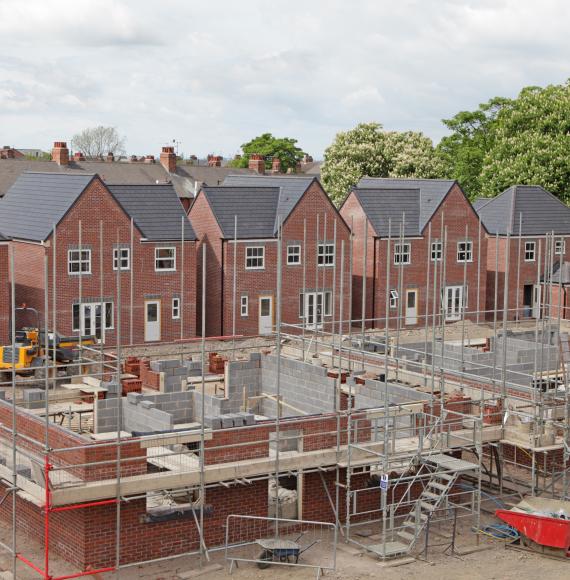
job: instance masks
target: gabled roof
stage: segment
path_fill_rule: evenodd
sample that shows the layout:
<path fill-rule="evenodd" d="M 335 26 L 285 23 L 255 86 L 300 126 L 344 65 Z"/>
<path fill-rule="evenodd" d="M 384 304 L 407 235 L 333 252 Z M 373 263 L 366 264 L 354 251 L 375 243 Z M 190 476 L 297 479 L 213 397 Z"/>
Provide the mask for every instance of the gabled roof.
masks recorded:
<path fill-rule="evenodd" d="M 420 214 L 420 189 L 390 189 L 367 187 L 358 187 L 353 190 L 363 209 L 373 229 L 378 237 L 386 237 L 390 234 L 394 239 L 399 236 L 402 222 L 404 218 L 404 236 L 417 236 L 422 232 L 419 226 Z"/>
<path fill-rule="evenodd" d="M 235 218 L 237 215 L 237 237 L 241 239 L 254 238 L 271 238 L 275 236 L 275 225 L 280 193 L 280 189 L 276 187 L 248 187 L 228 186 L 224 185 L 217 187 L 203 187 L 201 193 L 205 196 L 218 223 L 224 238 L 229 239 L 234 238 L 235 228 Z"/>
<path fill-rule="evenodd" d="M 63 175 L 59 174 L 26 172 L 19 176 L 16 182 L 9 190 L 0 202 L 0 231 L 13 238 L 36 241 L 43 241 L 49 237 L 55 224 L 59 223 L 71 207 L 95 176 L 91 174 Z"/>
<path fill-rule="evenodd" d="M 507 235 L 519 235 L 519 222 L 522 216 L 520 231 L 522 235 L 543 235 L 550 232 L 561 234 L 570 234 L 570 208 L 549 192 L 539 186 L 516 185 L 511 187 L 496 197 L 490 198 L 484 203 L 477 204 L 476 209 L 481 218 L 482 223 L 490 234 Z"/>
<path fill-rule="evenodd" d="M 175 190 L 171 184 L 145 185 L 106 185 L 110 192 L 128 215 L 133 218 L 134 223 L 145 238 L 150 241 L 180 241 L 182 237 L 182 220 L 184 220 L 184 240 L 190 241 L 196 239 L 195 233 Z"/>
<path fill-rule="evenodd" d="M 279 219 L 283 224 L 304 194 L 316 178 L 313 176 L 290 176 L 286 175 L 280 176 L 250 175 L 230 175 L 224 180 L 223 185 L 245 187 L 275 187 L 280 189 L 277 212 L 275 217 L 274 230 L 276 234 L 279 224 Z"/>
<path fill-rule="evenodd" d="M 419 200 L 419 222 L 418 233 L 422 232 L 440 205 L 455 183 L 455 180 L 425 179 L 385 178 L 377 178 L 363 177 L 359 182 L 357 188 L 377 188 L 397 190 L 404 190 L 415 189 L 419 190 L 420 195 Z M 395 212 L 402 213 L 403 209 L 395 209 Z M 398 198 L 394 198 L 394 203 L 398 204 Z"/>

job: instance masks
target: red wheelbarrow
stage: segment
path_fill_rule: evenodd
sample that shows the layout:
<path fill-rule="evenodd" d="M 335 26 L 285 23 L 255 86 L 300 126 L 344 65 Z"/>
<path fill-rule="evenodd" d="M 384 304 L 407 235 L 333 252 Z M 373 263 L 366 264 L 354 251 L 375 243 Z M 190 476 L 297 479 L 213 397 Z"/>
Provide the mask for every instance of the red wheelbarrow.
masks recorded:
<path fill-rule="evenodd" d="M 496 516 L 517 530 L 520 534 L 521 544 L 531 550 L 551 556 L 570 558 L 570 502 L 529 497 L 525 499 L 509 510 L 500 509 L 495 512 Z"/>

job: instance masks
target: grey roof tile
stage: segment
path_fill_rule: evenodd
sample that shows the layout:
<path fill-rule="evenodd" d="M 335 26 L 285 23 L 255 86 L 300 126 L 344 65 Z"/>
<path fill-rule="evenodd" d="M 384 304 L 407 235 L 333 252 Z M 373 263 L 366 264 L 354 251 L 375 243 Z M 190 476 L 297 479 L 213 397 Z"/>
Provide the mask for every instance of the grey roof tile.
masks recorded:
<path fill-rule="evenodd" d="M 518 235 L 520 229 L 522 235 L 543 235 L 549 232 L 560 234 L 570 234 L 570 208 L 552 194 L 539 186 L 516 185 L 511 187 L 496 197 L 489 199 L 487 203 L 477 205 L 476 209 L 481 218 L 482 223 L 490 234 L 510 235 Z"/>
<path fill-rule="evenodd" d="M 107 187 L 113 196 L 132 219 L 144 237 L 151 241 L 177 241 L 182 239 L 182 221 L 184 218 L 184 239 L 189 241 L 196 239 L 195 233 L 186 215 L 183 207 L 172 184 L 143 185 L 109 184 Z"/>
<path fill-rule="evenodd" d="M 385 178 L 377 178 L 363 177 L 358 184 L 358 188 L 409 189 L 417 189 L 420 191 L 419 226 L 419 233 L 423 230 L 443 200 L 454 184 L 455 180 L 425 179 Z M 397 198 L 393 201 L 397 203 Z M 401 214 L 403 210 L 399 210 Z"/>
<path fill-rule="evenodd" d="M 386 237 L 390 234 L 394 238 L 399 236 L 401 224 L 404 218 L 404 236 L 418 236 L 421 232 L 419 225 L 420 215 L 420 189 L 390 189 L 367 187 L 358 187 L 353 190 L 359 201 L 370 223 L 378 237 Z"/>
<path fill-rule="evenodd" d="M 278 175 L 274 176 L 258 175 L 230 175 L 224 180 L 223 185 L 233 186 L 266 187 L 276 187 L 280 189 L 279 201 L 274 226 L 274 232 L 276 234 L 280 219 L 283 224 L 316 177 L 312 176 L 298 176 Z"/>
<path fill-rule="evenodd" d="M 272 238 L 275 234 L 275 224 L 280 192 L 278 187 L 256 187 L 220 186 L 218 187 L 203 187 L 202 189 L 217 220 L 224 238 L 234 238 L 235 219 L 237 215 L 237 237 L 241 239 L 254 238 Z"/>
<path fill-rule="evenodd" d="M 54 225 L 58 223 L 64 216 L 94 177 L 93 174 L 62 175 L 55 173 L 40 173 L 26 172 L 19 176 L 17 180 L 0 202 L 0 230 L 6 235 L 14 238 L 37 241 L 42 241 L 48 238 Z"/>

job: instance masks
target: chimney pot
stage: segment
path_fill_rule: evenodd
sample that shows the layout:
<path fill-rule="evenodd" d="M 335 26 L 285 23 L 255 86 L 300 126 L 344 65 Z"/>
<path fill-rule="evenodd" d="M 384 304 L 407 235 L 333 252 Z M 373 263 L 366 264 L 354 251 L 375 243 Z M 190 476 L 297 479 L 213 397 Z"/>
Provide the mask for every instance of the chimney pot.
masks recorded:
<path fill-rule="evenodd" d="M 276 174 L 281 173 L 281 163 L 279 158 L 278 157 L 274 157 L 272 161 L 272 173 Z"/>
<path fill-rule="evenodd" d="M 145 158 L 144 162 L 150 164 L 154 163 L 155 162 L 155 158 L 154 155 L 147 155 Z"/>
<path fill-rule="evenodd" d="M 256 173 L 261 174 L 265 174 L 265 160 L 261 155 L 257 154 L 252 154 L 249 159 L 248 168 Z"/>
<path fill-rule="evenodd" d="M 174 152 L 174 147 L 170 146 L 163 146 L 160 156 L 160 163 L 165 169 L 168 173 L 174 173 L 176 170 L 176 155 Z"/>
<path fill-rule="evenodd" d="M 113 162 L 114 160 L 114 156 L 113 152 L 108 152 L 108 153 L 106 157 L 106 161 L 109 162 Z"/>
<path fill-rule="evenodd" d="M 52 151 L 52 160 L 56 162 L 59 166 L 65 166 L 69 164 L 69 150 L 67 147 L 67 143 L 62 141 L 58 141 L 54 143 Z"/>

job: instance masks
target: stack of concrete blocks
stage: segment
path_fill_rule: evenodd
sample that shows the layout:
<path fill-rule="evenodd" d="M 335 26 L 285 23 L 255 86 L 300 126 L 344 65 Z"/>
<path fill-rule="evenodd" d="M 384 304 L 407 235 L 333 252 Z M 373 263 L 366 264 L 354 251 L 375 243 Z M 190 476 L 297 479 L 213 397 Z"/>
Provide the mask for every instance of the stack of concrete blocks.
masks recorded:
<path fill-rule="evenodd" d="M 24 389 L 23 394 L 24 408 L 28 409 L 32 409 L 41 408 L 45 406 L 44 390 L 35 388 Z"/>
<path fill-rule="evenodd" d="M 297 360 L 282 358 L 280 365 L 280 392 L 283 402 L 294 406 L 298 411 L 282 405 L 282 417 L 300 416 L 302 412 L 308 414 L 317 414 L 335 411 L 335 379 L 328 376 L 328 368 L 313 365 Z M 268 394 L 276 395 L 277 371 L 277 355 L 266 355 L 261 358 L 261 392 Z M 277 416 L 277 402 L 266 398 L 263 402 L 263 414 L 267 416 Z"/>
<path fill-rule="evenodd" d="M 202 376 L 202 365 L 201 361 L 195 361 L 189 360 L 183 362 L 187 370 L 187 377 L 193 377 Z"/>
<path fill-rule="evenodd" d="M 96 400 L 94 406 L 94 433 L 102 433 L 116 430 L 118 418 L 118 402 L 122 405 L 123 431 L 163 431 L 175 428 L 177 424 L 193 422 L 193 397 L 191 392 L 185 392 L 164 393 L 153 395 L 145 395 L 137 393 L 130 393 L 125 397 L 121 398 Z"/>
<path fill-rule="evenodd" d="M 119 383 L 114 379 L 110 381 L 100 381 L 100 386 L 107 389 L 106 398 L 112 398 L 119 397 L 121 392 Z"/>
<path fill-rule="evenodd" d="M 252 426 L 255 422 L 255 417 L 254 413 L 242 412 L 237 413 L 223 414 L 216 417 L 214 416 L 205 416 L 204 425 L 213 430 L 235 428 L 233 427 Z"/>
<path fill-rule="evenodd" d="M 186 390 L 187 384 L 188 370 L 186 365 L 178 359 L 171 359 L 167 360 L 163 360 L 151 361 L 150 366 L 151 370 L 160 374 L 160 391 L 166 393 L 178 392 Z"/>

